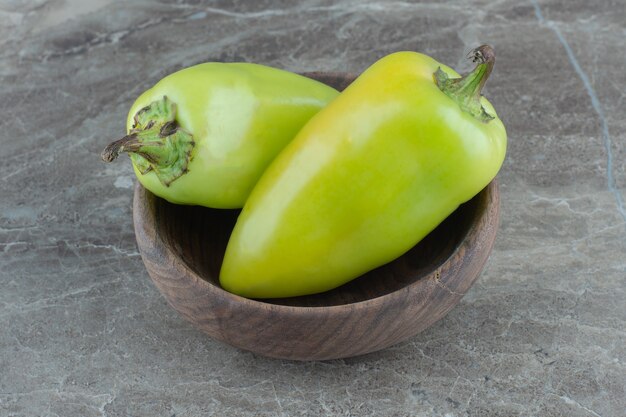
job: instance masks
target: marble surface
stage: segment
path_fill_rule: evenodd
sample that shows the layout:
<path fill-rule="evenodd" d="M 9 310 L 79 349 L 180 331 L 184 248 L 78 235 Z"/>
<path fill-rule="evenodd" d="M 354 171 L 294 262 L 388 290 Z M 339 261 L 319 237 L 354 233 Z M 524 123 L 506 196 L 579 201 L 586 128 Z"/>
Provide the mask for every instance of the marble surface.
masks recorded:
<path fill-rule="evenodd" d="M 626 415 L 626 118 L 626 9 L 622 0 L 592 2 L 580 0 L 414 2 L 357 0 L 243 1 L 0 0 L 0 416 L 9 416 L 379 416 L 533 416 L 602 417 Z M 203 61 L 252 61 L 292 70 L 361 71 L 378 58 L 396 50 L 419 50 L 462 71 L 470 68 L 463 55 L 482 42 L 494 44 L 499 59 L 486 91 L 509 130 L 508 157 L 499 175 L 502 197 L 502 220 L 495 248 L 480 280 L 450 314 L 427 331 L 390 349 L 356 358 L 324 362 L 300 363 L 267 359 L 215 342 L 194 329 L 170 308 L 151 283 L 135 246 L 131 215 L 133 174 L 127 158 L 107 166 L 99 161 L 99 151 L 123 131 L 126 112 L 136 96 L 166 74 Z"/>

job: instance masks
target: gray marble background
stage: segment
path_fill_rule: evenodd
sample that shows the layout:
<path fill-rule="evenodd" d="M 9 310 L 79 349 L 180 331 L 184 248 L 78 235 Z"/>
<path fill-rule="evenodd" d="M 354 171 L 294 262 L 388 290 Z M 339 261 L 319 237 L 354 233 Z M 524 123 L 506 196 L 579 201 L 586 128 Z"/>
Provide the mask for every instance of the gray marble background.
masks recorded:
<path fill-rule="evenodd" d="M 234 1 L 0 0 L 0 416 L 447 416 L 626 416 L 626 282 L 626 120 L 626 8 L 623 0 L 592 1 L 578 0 L 417 2 L 356 0 Z M 345 360 L 302 363 L 265 359 L 211 340 L 180 318 L 153 287 L 137 252 L 131 220 L 132 172 L 127 158 L 107 166 L 99 161 L 99 152 L 110 140 L 123 134 L 125 114 L 136 96 L 166 74 L 203 61 L 252 61 L 292 70 L 361 71 L 384 54 L 407 49 L 424 52 L 462 71 L 469 69 L 464 54 L 479 43 L 492 43 L 499 58 L 486 92 L 509 130 L 508 157 L 499 175 L 502 195 L 502 221 L 495 249 L 480 280 L 450 314 L 426 332 L 385 351 Z"/>

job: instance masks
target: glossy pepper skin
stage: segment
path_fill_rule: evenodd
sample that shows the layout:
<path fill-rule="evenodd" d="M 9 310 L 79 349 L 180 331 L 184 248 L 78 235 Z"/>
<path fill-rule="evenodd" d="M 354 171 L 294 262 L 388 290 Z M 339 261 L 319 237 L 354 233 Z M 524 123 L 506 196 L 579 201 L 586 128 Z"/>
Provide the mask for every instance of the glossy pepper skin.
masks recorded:
<path fill-rule="evenodd" d="M 137 178 L 143 186 L 155 194 L 173 203 L 199 205 L 216 208 L 241 208 L 251 190 L 266 167 L 309 119 L 338 95 L 337 91 L 319 82 L 290 72 L 251 63 L 205 63 L 181 70 L 166 77 L 141 95 L 132 106 L 128 115 L 126 137 L 109 145 L 102 154 L 104 161 L 111 161 L 121 152 L 129 152 Z"/>
<path fill-rule="evenodd" d="M 245 297 L 256 298 L 288 297 L 316 293 L 332 289 L 400 256 L 428 234 L 461 204 L 480 192 L 496 175 L 505 157 L 506 132 L 492 105 L 479 94 L 495 60 L 491 47 L 483 46 L 473 52 L 478 65 L 473 72 L 462 78 L 451 69 L 422 54 L 411 52 L 398 52 L 383 58 L 370 67 L 334 101 L 309 121 L 296 137 L 273 162 L 258 182 L 239 217 L 229 242 L 220 274 L 220 283 L 226 290 Z"/>

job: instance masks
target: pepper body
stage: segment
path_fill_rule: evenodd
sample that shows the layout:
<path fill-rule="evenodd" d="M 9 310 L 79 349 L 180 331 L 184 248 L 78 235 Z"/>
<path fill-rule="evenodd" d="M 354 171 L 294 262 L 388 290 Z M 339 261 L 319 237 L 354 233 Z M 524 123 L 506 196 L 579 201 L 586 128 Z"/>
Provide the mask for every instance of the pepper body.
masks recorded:
<path fill-rule="evenodd" d="M 168 167 L 161 171 L 150 162 L 152 155 L 145 148 L 137 153 L 129 152 L 137 178 L 145 188 L 173 203 L 199 205 L 216 208 L 241 208 L 251 190 L 266 167 L 309 119 L 338 95 L 337 91 L 321 83 L 293 73 L 265 66 L 247 63 L 205 63 L 188 68 L 167 76 L 141 95 L 132 106 L 128 115 L 127 126 L 128 133 L 142 134 L 144 128 L 150 128 L 150 120 L 137 120 L 140 112 L 163 99 L 175 104 L 175 123 L 179 131 L 191 135 L 193 145 L 185 165 L 177 167 L 178 175 L 160 176 Z M 144 114 L 139 119 L 151 118 Z"/>
<path fill-rule="evenodd" d="M 462 203 L 472 198 L 496 176 L 505 156 L 506 130 L 489 102 L 481 97 L 480 102 L 492 121 L 484 122 L 460 109 L 459 105 L 440 90 L 433 75 L 439 68 L 450 78 L 460 77 L 457 73 L 427 56 L 412 52 L 398 52 L 380 60 L 368 69 L 334 101 L 310 120 L 294 139 L 272 163 L 257 184 L 238 219 L 227 248 L 220 275 L 221 285 L 228 291 L 250 298 L 287 297 L 321 292 L 332 289 L 400 256 L 428 234 Z"/>

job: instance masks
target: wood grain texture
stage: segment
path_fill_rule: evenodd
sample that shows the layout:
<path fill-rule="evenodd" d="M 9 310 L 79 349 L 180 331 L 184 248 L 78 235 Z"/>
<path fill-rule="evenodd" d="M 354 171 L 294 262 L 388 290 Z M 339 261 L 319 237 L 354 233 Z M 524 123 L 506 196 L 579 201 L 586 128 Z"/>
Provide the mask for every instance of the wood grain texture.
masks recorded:
<path fill-rule="evenodd" d="M 199 207 L 175 205 L 155 196 L 137 183 L 135 190 L 133 212 L 137 242 L 142 258 L 153 281 L 172 307 L 188 320 L 215 339 L 265 356 L 296 360 L 322 360 L 355 356 L 382 349 L 404 340 L 424 330 L 443 317 L 456 305 L 478 277 L 493 247 L 499 220 L 499 194 L 495 179 L 473 199 L 462 205 L 420 243 L 399 258 L 336 289 L 320 294 L 282 299 L 258 300 L 247 299 L 227 292 L 220 287 L 218 277 L 227 242 L 238 215 L 239 210 L 216 210 Z M 355 77 L 342 74 L 308 73 L 313 77 L 341 90 Z"/>

